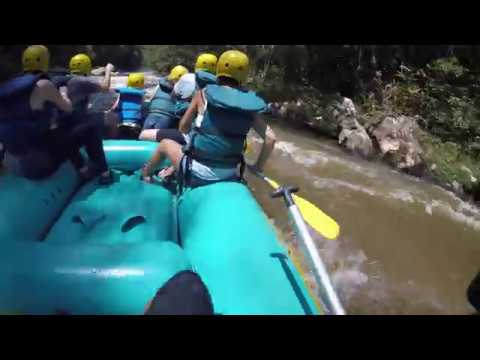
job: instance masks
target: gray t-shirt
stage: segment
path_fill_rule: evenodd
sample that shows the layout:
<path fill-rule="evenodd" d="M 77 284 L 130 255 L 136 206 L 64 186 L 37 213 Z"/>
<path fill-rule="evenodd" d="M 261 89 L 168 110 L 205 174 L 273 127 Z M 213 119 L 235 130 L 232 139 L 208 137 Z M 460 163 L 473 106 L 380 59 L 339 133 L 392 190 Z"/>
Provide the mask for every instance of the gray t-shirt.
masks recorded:
<path fill-rule="evenodd" d="M 87 111 L 90 98 L 90 96 L 94 94 L 102 91 L 102 86 L 100 80 L 91 77 L 75 76 L 68 82 L 67 87 L 67 94 L 72 103 L 74 111 L 85 112 Z"/>

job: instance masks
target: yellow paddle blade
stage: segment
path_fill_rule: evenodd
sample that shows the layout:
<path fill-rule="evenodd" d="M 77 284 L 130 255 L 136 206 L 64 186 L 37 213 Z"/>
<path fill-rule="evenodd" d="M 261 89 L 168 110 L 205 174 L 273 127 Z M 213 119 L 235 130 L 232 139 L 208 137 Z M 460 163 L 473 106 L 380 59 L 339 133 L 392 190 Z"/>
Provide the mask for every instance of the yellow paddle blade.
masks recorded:
<path fill-rule="evenodd" d="M 330 217 L 313 204 L 305 199 L 294 194 L 293 193 L 293 198 L 301 213 L 306 223 L 308 223 L 312 228 L 323 236 L 327 239 L 331 240 L 335 240 L 338 236 L 340 231 L 339 225 Z M 279 188 L 279 185 L 274 181 L 270 179 L 266 179 L 269 184 L 275 189 Z"/>
<path fill-rule="evenodd" d="M 306 222 L 313 228 L 327 239 L 331 240 L 335 240 L 338 236 L 340 231 L 339 225 L 330 217 L 313 204 L 305 199 L 296 195 L 293 195 L 293 198 Z"/>

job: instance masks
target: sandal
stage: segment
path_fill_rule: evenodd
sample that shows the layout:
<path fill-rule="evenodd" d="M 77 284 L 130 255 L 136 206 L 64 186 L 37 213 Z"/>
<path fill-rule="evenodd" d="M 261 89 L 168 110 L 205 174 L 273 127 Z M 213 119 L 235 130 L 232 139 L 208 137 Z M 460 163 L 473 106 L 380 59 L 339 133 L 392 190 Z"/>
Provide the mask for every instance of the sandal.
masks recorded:
<path fill-rule="evenodd" d="M 89 166 L 88 168 L 87 166 L 87 170 L 83 171 L 78 170 L 77 173 L 79 177 L 81 183 L 85 183 L 92 180 L 97 174 L 97 172 L 95 168 Z"/>
<path fill-rule="evenodd" d="M 103 186 L 112 184 L 114 180 L 112 171 L 110 170 L 105 174 L 100 174 L 98 183 Z"/>
<path fill-rule="evenodd" d="M 153 175 L 144 176 L 145 167 L 147 166 L 143 166 L 141 171 L 140 174 L 140 180 L 150 184 L 154 182 L 153 177 Z"/>
<path fill-rule="evenodd" d="M 172 167 L 162 168 L 164 169 L 159 170 L 156 174 L 162 181 L 167 182 L 171 181 L 172 177 L 173 179 L 175 175 L 175 169 L 172 165 Z M 167 174 L 165 175 L 161 175 L 162 172 L 167 172 Z"/>

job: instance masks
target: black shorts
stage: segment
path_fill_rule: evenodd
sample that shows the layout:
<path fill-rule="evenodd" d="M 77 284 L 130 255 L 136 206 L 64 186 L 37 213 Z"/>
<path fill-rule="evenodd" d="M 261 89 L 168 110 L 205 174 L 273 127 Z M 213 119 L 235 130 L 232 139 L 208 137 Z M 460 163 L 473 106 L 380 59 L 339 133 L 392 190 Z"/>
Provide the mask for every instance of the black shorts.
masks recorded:
<path fill-rule="evenodd" d="M 162 130 L 158 130 L 156 138 L 157 142 L 159 142 L 165 139 L 173 140 L 181 145 L 186 145 L 186 142 L 184 136 L 179 130 L 175 129 L 160 129 Z"/>

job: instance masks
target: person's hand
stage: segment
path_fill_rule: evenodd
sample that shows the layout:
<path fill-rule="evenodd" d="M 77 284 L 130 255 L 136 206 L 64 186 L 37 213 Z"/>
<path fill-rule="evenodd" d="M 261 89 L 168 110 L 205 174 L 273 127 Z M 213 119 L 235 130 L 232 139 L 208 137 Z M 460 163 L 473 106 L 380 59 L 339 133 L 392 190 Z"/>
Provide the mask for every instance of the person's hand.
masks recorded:
<path fill-rule="evenodd" d="M 109 63 L 106 65 L 106 71 L 112 72 L 114 69 L 115 68 L 113 64 Z"/>

